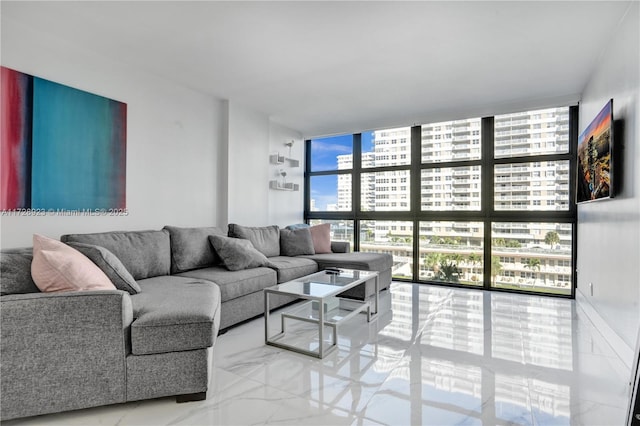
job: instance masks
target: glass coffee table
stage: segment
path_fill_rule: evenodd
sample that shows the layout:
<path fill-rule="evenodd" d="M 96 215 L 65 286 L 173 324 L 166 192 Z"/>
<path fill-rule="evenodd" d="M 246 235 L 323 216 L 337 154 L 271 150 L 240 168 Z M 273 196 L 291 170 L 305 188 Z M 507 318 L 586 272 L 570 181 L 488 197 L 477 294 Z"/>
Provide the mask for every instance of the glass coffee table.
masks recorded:
<path fill-rule="evenodd" d="M 337 327 L 360 313 L 366 312 L 369 323 L 377 316 L 379 304 L 379 273 L 375 271 L 365 271 L 345 269 L 340 269 L 335 272 L 325 270 L 264 289 L 265 327 L 265 344 L 320 358 L 322 358 L 337 348 Z M 318 350 L 310 350 L 283 341 L 287 334 L 286 329 L 286 320 L 299 321 L 317 324 Z M 285 309 L 281 314 L 281 332 L 270 336 L 269 323 L 270 312 L 269 303 L 270 294 L 275 294 L 295 297 L 307 301 Z M 338 297 L 340 293 L 364 283 L 375 278 L 375 295 L 368 300 L 356 300 Z M 324 335 L 325 327 L 330 327 L 332 331 L 332 339 L 329 343 L 324 341 Z"/>

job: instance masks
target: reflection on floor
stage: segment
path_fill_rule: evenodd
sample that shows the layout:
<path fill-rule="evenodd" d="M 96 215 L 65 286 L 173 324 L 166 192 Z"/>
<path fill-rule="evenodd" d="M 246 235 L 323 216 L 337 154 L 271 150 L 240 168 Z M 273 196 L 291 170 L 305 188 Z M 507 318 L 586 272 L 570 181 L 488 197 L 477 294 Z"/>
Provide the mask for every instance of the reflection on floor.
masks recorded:
<path fill-rule="evenodd" d="M 264 345 L 264 320 L 258 319 L 233 329 L 219 338 L 214 351 L 213 371 L 208 400 L 178 405 L 170 398 L 132 403 L 27 419 L 6 424 L 123 425 L 245 425 L 253 424 L 328 425 L 622 425 L 625 419 L 629 374 L 628 370 L 573 301 L 535 296 L 518 295 L 400 283 L 394 283 L 382 298 L 384 308 L 375 322 L 367 323 L 364 314 L 339 328 L 338 349 L 322 360 Z M 288 328 L 302 345 L 311 334 L 307 326 Z"/>

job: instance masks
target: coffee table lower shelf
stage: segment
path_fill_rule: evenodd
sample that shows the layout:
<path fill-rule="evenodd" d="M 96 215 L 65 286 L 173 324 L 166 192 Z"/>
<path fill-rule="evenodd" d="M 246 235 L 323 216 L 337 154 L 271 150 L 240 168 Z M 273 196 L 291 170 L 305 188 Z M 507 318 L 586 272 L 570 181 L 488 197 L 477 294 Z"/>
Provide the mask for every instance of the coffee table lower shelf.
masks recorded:
<path fill-rule="evenodd" d="M 289 350 L 318 358 L 322 358 L 337 348 L 337 329 L 339 325 L 351 319 L 360 313 L 366 313 L 368 323 L 376 318 L 379 310 L 379 275 L 377 271 L 364 271 L 343 269 L 336 273 L 322 271 L 264 289 L 265 344 Z M 272 336 L 269 325 L 270 319 L 270 295 L 292 296 L 305 301 L 281 312 L 280 332 Z M 308 338 L 303 346 L 286 342 L 288 335 L 295 335 L 286 331 L 287 321 L 294 321 L 310 323 L 317 326 L 317 334 L 311 338 L 311 346 Z M 364 300 L 355 300 L 338 296 L 344 291 L 366 282 L 374 279 L 374 295 Z M 331 341 L 325 342 L 325 327 L 331 328 Z M 314 349 L 313 343 L 317 337 L 317 350 L 310 350 L 306 348 Z"/>
<path fill-rule="evenodd" d="M 332 328 L 332 339 L 329 346 L 321 352 L 320 348 L 316 351 L 307 350 L 290 344 L 279 342 L 286 334 L 286 319 L 293 320 L 316 324 L 319 326 L 319 311 L 317 308 L 321 302 L 313 301 L 308 301 L 296 306 L 292 309 L 281 314 L 281 332 L 275 335 L 268 337 L 266 343 L 273 346 L 320 358 L 331 353 L 337 346 L 337 327 L 355 316 L 366 311 L 368 323 L 372 320 L 371 306 L 369 302 L 365 302 L 348 299 L 338 298 L 338 306 L 324 312 L 324 325 Z M 319 338 L 318 345 L 324 345 L 324 341 Z"/>

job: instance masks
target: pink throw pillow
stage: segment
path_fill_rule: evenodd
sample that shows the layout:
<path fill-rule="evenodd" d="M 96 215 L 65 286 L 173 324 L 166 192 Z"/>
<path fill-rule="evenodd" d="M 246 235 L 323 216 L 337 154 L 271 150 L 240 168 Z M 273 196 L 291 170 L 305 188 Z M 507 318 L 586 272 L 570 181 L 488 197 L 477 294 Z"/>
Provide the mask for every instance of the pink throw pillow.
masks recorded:
<path fill-rule="evenodd" d="M 48 238 L 34 233 L 33 240 L 33 260 L 31 266 L 32 277 L 37 287 L 43 292 L 83 291 L 88 290 L 115 290 L 116 288 L 103 271 L 88 258 L 75 249 L 59 241 Z"/>
<path fill-rule="evenodd" d="M 310 227 L 310 230 L 314 248 L 316 254 L 332 253 L 331 246 L 330 228 L 331 224 L 328 223 L 324 224 L 316 225 Z"/>

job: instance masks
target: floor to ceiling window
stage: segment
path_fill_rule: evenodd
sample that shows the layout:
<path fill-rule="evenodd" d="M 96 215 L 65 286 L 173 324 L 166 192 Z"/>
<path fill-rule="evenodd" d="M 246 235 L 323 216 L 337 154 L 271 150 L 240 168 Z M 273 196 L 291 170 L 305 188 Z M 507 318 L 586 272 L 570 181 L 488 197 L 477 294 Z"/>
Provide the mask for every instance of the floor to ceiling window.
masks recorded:
<path fill-rule="evenodd" d="M 391 253 L 394 259 L 393 279 L 493 289 L 573 296 L 575 245 L 575 209 L 573 174 L 577 129 L 577 107 L 559 107 L 539 110 L 426 124 L 308 140 L 305 181 L 305 218 L 310 224 L 331 223 L 332 239 L 350 242 L 353 250 Z"/>

